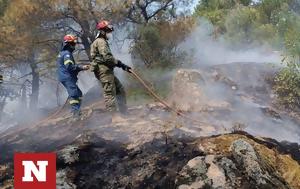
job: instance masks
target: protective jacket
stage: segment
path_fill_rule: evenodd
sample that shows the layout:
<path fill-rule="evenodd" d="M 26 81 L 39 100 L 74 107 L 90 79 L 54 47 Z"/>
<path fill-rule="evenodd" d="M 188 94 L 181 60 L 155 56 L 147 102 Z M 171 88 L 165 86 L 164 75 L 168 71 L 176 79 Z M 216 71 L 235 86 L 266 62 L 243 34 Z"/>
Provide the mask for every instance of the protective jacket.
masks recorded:
<path fill-rule="evenodd" d="M 97 65 L 104 65 L 111 69 L 112 69 L 117 66 L 118 62 L 118 60 L 113 57 L 115 56 L 113 56 L 107 40 L 101 37 L 99 37 L 92 43 L 91 48 L 91 57 L 93 61 L 92 64 L 94 70 Z"/>
<path fill-rule="evenodd" d="M 72 52 L 70 49 L 64 49 L 59 53 L 57 63 L 57 68 L 58 78 L 60 82 L 65 81 L 72 80 L 76 82 L 78 80 L 77 76 L 79 72 L 83 70 L 81 65 L 76 64 L 73 57 Z"/>

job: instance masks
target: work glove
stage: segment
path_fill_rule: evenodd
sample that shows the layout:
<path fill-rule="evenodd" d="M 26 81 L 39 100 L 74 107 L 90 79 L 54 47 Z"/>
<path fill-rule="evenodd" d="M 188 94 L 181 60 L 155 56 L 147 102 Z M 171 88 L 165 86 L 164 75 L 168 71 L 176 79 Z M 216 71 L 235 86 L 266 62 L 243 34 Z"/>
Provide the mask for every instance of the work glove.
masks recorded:
<path fill-rule="evenodd" d="M 128 72 L 131 73 L 130 70 L 133 69 L 129 66 L 123 63 L 119 60 L 118 59 L 117 67 L 124 69 L 123 70 Z"/>
<path fill-rule="evenodd" d="M 84 70 L 89 70 L 90 68 L 90 66 L 88 65 L 83 65 L 82 68 Z"/>

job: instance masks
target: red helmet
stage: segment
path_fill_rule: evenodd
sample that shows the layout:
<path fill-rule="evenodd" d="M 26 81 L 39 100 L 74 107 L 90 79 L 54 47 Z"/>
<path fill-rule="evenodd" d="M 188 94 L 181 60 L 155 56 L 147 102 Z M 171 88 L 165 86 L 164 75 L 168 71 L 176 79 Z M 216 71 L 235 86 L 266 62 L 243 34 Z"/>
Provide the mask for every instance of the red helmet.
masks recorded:
<path fill-rule="evenodd" d="M 108 32 L 112 32 L 114 30 L 112 25 L 110 25 L 110 23 L 108 21 L 104 20 L 99 22 L 98 21 L 97 27 L 96 25 L 97 30 L 102 30 Z"/>
<path fill-rule="evenodd" d="M 65 43 L 76 43 L 77 41 L 77 37 L 73 35 L 67 34 L 69 35 L 65 35 L 63 39 Z"/>

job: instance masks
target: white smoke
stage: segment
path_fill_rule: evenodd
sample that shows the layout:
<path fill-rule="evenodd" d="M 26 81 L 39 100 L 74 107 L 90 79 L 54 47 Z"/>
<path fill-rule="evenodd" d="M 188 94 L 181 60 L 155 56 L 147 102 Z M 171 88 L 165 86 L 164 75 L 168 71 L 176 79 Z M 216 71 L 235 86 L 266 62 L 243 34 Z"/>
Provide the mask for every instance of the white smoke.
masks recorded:
<path fill-rule="evenodd" d="M 280 141 L 285 140 L 300 143 L 300 136 L 299 123 L 297 123 L 290 118 L 286 116 L 281 117 L 281 119 L 277 119 L 269 115 L 267 115 L 261 110 L 265 107 L 272 109 L 272 95 L 270 87 L 265 80 L 266 73 L 274 73 L 280 64 L 282 59 L 279 52 L 273 51 L 271 47 L 266 46 L 236 50 L 222 37 L 215 39 L 213 35 L 213 25 L 205 19 L 200 19 L 199 24 L 191 33 L 181 45 L 180 43 L 180 48 L 190 54 L 193 63 L 190 67 L 200 69 L 206 84 L 200 84 L 204 99 L 211 101 L 216 102 L 220 101 L 231 104 L 232 109 L 223 115 L 215 114 L 209 115 L 207 119 L 209 122 L 221 125 L 230 130 L 236 123 L 240 123 L 244 125 L 244 129 L 254 135 L 273 138 Z M 220 81 L 214 81 L 214 71 L 221 76 Z M 237 85 L 237 89 L 233 89 L 230 82 L 227 81 L 231 81 Z M 263 63 L 273 63 L 271 65 Z M 176 99 L 179 101 L 183 99 Z"/>
<path fill-rule="evenodd" d="M 199 64 L 212 65 L 223 64 L 235 62 L 246 62 L 265 63 L 269 62 L 274 63 L 280 63 L 282 59 L 279 52 L 274 51 L 269 47 L 258 47 L 247 50 L 243 49 L 239 51 L 235 50 L 231 50 L 235 47 L 230 47 L 226 41 L 222 36 L 215 39 L 213 37 L 213 25 L 208 21 L 202 18 L 198 22 L 199 24 L 180 46 L 184 50 L 194 55 L 194 61 Z"/>

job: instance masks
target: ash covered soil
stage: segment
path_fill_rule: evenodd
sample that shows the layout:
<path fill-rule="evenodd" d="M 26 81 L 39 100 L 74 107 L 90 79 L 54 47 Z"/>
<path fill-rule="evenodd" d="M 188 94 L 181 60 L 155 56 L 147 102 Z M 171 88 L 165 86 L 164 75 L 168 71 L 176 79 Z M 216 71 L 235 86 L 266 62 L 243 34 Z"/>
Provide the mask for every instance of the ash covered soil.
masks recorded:
<path fill-rule="evenodd" d="M 0 147 L 1 151 L 0 168 L 0 188 L 13 188 L 13 169 L 12 160 L 14 152 L 57 152 L 57 188 L 160 188 L 164 189 L 173 188 L 187 189 L 198 188 L 233 188 L 300 188 L 300 180 L 299 113 L 295 112 L 291 113 L 274 105 L 275 96 L 272 92 L 269 80 L 278 69 L 270 64 L 234 63 L 202 69 L 179 69 L 174 76 L 172 82 L 172 92 L 168 100 L 170 104 L 180 110 L 193 119 L 187 119 L 171 113 L 158 103 L 130 107 L 129 114 L 125 120 L 117 123 L 111 123 L 111 117 L 104 110 L 104 105 L 102 101 L 90 103 L 84 107 L 82 120 L 74 122 L 66 109 L 57 116 L 30 126 L 20 126 L 11 128 L 0 134 Z M 85 96 L 94 96 L 90 94 Z"/>

